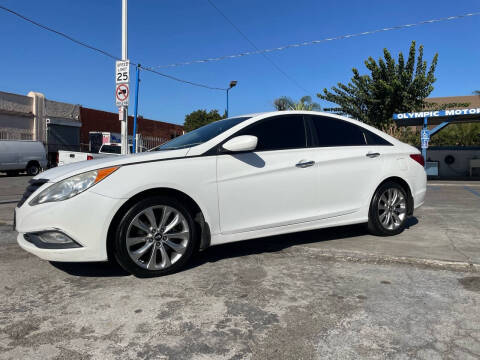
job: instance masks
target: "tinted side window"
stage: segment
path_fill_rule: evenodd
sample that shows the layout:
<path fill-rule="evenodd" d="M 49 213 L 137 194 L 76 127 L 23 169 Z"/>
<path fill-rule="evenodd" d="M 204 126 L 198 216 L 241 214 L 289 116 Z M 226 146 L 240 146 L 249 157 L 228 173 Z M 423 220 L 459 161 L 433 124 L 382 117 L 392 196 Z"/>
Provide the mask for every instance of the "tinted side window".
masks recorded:
<path fill-rule="evenodd" d="M 368 145 L 393 145 L 383 138 L 373 133 L 366 129 L 363 129 L 366 139 Z"/>
<path fill-rule="evenodd" d="M 284 116 L 279 116 L 262 120 L 246 128 L 239 131 L 236 135 L 252 135 L 258 137 L 258 143 L 255 151 L 276 150 L 298 148 L 306 148 L 306 137 L 303 116 L 294 115 L 292 116 L 286 115 Z"/>
<path fill-rule="evenodd" d="M 355 146 L 366 145 L 365 137 L 361 127 L 359 127 L 346 121 L 325 117 L 315 116 L 311 118 L 313 123 L 313 136 L 316 137 L 316 146 L 323 147 L 346 146 Z"/>

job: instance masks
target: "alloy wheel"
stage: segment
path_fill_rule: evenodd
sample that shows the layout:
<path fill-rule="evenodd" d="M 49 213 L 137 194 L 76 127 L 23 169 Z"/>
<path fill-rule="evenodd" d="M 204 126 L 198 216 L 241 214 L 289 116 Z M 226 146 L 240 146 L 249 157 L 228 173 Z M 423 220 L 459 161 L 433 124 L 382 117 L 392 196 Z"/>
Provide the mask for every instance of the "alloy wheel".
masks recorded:
<path fill-rule="evenodd" d="M 126 241 L 126 245 L 129 256 L 136 264 L 145 269 L 150 270 L 158 270 L 168 268 L 180 259 L 186 251 L 188 243 L 190 240 L 190 229 L 187 221 L 180 211 L 172 207 L 159 205 L 147 207 L 135 216 L 128 226 Z"/>
<path fill-rule="evenodd" d="M 378 217 L 380 222 L 385 229 L 391 230 L 395 230 L 399 228 L 402 224 L 405 219 L 407 211 L 407 203 L 405 195 L 397 188 L 387 188 L 379 198 L 378 203 Z"/>

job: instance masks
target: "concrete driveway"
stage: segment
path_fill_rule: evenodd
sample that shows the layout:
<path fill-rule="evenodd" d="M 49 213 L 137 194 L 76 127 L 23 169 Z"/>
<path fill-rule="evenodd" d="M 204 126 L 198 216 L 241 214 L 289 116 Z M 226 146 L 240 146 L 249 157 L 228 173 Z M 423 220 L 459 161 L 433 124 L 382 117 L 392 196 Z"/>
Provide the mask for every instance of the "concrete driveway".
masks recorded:
<path fill-rule="evenodd" d="M 384 359 L 480 359 L 480 275 L 478 271 L 480 247 L 480 193 L 480 187 L 463 183 L 430 185 L 426 204 L 412 218 L 408 229 L 399 236 L 388 238 L 371 237 L 359 226 L 329 229 L 249 241 L 213 247 L 198 255 L 185 271 L 164 278 L 138 279 L 109 264 L 82 263 L 78 264 L 51 263 L 40 260 L 19 249 L 15 242 L 15 234 L 8 225 L 0 228 L 0 359 L 71 359 L 356 359 L 361 358 Z"/>

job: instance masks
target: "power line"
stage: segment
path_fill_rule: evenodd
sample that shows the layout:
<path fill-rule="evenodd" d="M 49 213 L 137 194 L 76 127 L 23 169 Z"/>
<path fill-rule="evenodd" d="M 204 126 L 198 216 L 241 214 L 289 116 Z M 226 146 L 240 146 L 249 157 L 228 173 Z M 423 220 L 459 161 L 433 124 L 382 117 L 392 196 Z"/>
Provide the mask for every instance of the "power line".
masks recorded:
<path fill-rule="evenodd" d="M 1 9 L 10 13 L 36 26 L 65 38 L 77 44 L 95 51 L 113 59 L 117 59 L 119 58 L 101 49 L 97 48 L 93 46 L 76 39 L 62 32 L 56 30 L 45 25 L 39 23 L 17 12 L 5 7 L 0 4 L 0 9 Z"/>
<path fill-rule="evenodd" d="M 46 30 L 62 37 L 79 45 L 99 53 L 115 60 L 120 60 L 118 57 L 108 52 L 101 49 L 88 44 L 84 42 L 74 38 L 60 31 L 54 29 L 50 27 L 37 22 L 15 11 L 0 5 L 0 9 L 12 14 L 42 29 Z M 224 88 L 215 87 L 182 79 L 166 74 L 160 72 L 149 67 L 139 66 L 143 69 L 169 79 L 179 82 L 199 87 L 215 90 L 227 90 Z M 136 65 L 136 63 L 131 61 L 131 64 Z"/>
<path fill-rule="evenodd" d="M 303 91 L 307 93 L 310 92 L 303 87 L 294 79 L 290 76 L 283 70 L 271 59 L 264 53 L 239 29 L 221 10 L 214 4 L 212 0 L 207 0 L 214 9 L 233 27 L 247 42 L 273 66 L 283 75 L 290 81 Z"/>
<path fill-rule="evenodd" d="M 291 48 L 295 48 L 313 45 L 330 41 L 333 41 L 356 37 L 394 30 L 401 30 L 422 25 L 454 20 L 480 15 L 480 12 L 474 12 L 461 15 L 453 16 L 421 21 L 416 23 L 400 25 L 363 32 L 337 36 L 318 40 L 307 41 L 299 43 L 293 43 L 278 47 L 245 52 L 230 55 L 194 60 L 183 62 L 173 63 L 166 65 L 157 65 L 156 68 L 165 68 L 202 63 L 214 62 L 223 60 L 236 58 L 253 55 L 264 54 L 278 51 L 282 51 Z"/>
<path fill-rule="evenodd" d="M 188 84 L 199 87 L 201 87 L 213 90 L 217 90 L 226 91 L 227 89 L 225 88 L 215 87 L 199 83 L 189 81 L 185 80 L 166 74 L 159 72 L 151 67 L 147 67 L 140 65 L 140 68 L 147 71 L 154 73 L 163 77 L 169 78 L 169 79 Z M 137 65 L 135 63 L 131 62 L 133 65 Z"/>

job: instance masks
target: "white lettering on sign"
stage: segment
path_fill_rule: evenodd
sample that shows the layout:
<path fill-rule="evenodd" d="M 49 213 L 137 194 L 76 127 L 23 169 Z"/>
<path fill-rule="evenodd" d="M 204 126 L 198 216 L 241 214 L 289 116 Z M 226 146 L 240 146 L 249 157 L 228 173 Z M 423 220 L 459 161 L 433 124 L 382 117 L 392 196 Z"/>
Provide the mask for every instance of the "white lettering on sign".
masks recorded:
<path fill-rule="evenodd" d="M 460 109 L 444 110 L 432 111 L 414 112 L 394 114 L 393 117 L 395 119 L 412 119 L 430 117 L 456 116 L 461 115 L 473 115 L 480 114 L 480 108 L 474 108 L 472 109 Z"/>

